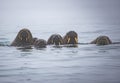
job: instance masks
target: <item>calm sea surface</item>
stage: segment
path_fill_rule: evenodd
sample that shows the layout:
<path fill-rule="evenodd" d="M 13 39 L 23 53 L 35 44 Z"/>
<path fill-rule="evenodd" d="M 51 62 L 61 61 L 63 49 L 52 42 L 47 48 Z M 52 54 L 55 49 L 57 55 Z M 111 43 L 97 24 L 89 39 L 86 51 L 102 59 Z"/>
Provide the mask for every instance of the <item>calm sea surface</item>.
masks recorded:
<path fill-rule="evenodd" d="M 0 83 L 120 83 L 120 44 L 114 44 L 103 46 L 98 46 L 90 44 L 82 44 L 77 46 L 79 47 L 75 48 L 68 48 L 66 47 L 56 48 L 52 46 L 47 46 L 47 48 L 41 49 L 34 49 L 36 48 L 30 49 L 21 49 L 17 47 L 3 46 L 4 45 L 8 45 L 13 41 L 21 27 L 17 26 L 0 26 Z M 95 39 L 97 37 L 101 35 L 105 35 L 109 36 L 112 41 L 115 42 L 120 42 L 120 25 L 108 25 L 102 24 L 90 25 L 58 25 L 50 24 L 52 25 L 47 25 L 27 26 L 26 28 L 30 29 L 33 35 L 33 37 L 36 37 L 47 40 L 50 36 L 51 35 L 55 33 L 61 34 L 63 37 L 68 31 L 73 30 L 77 32 L 79 36 L 79 42 L 82 43 L 88 43 Z M 15 27 L 11 29 L 10 28 L 10 27 Z"/>

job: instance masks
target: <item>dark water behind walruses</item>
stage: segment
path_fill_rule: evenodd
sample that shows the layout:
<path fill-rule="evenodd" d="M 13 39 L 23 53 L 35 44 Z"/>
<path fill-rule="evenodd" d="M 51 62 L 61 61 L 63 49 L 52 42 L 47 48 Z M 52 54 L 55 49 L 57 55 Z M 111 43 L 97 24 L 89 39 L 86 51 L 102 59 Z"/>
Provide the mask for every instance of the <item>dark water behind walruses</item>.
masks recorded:
<path fill-rule="evenodd" d="M 14 27 L 12 26 L 0 26 L 0 56 L 0 83 L 120 83 L 120 78 L 119 80 L 120 74 L 120 44 L 114 44 L 103 46 L 98 46 L 91 44 L 81 44 L 76 48 L 71 48 L 63 47 L 57 48 L 53 46 L 47 46 L 47 48 L 41 49 L 34 49 L 36 48 L 28 49 L 21 48 L 15 47 L 5 46 L 3 45 L 8 45 L 13 41 L 17 34 L 20 29 L 21 28 L 17 27 L 11 30 L 10 31 L 8 27 Z M 41 25 L 39 26 L 29 26 L 28 29 L 30 29 L 33 35 L 33 37 L 36 37 L 47 40 L 50 36 L 52 34 L 57 33 L 62 35 L 63 36 L 70 30 L 75 30 L 78 34 L 80 44 L 81 43 L 88 43 L 100 35 L 105 35 L 109 36 L 112 41 L 116 42 L 120 41 L 119 33 L 120 31 L 120 25 L 71 25 L 65 26 L 67 25 Z"/>

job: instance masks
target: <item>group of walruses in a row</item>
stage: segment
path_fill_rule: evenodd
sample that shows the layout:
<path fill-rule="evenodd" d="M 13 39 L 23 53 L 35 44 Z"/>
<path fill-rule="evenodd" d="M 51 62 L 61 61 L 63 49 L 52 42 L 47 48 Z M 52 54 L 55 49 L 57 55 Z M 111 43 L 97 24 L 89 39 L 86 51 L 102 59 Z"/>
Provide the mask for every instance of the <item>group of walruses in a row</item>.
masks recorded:
<path fill-rule="evenodd" d="M 60 36 L 62 35 L 56 34 L 51 35 L 47 41 L 43 39 L 34 38 L 31 33 L 30 30 L 26 29 L 23 29 L 19 31 L 15 39 L 12 43 L 11 46 L 25 46 L 34 45 L 32 46 L 39 48 L 43 48 L 47 46 L 45 45 L 57 45 L 55 46 L 64 45 L 71 45 L 76 46 L 78 43 L 79 45 L 78 40 L 78 35 L 75 31 L 71 31 L 67 32 L 65 36 L 64 37 Z M 112 41 L 108 38 L 110 37 L 104 36 L 100 36 L 98 37 L 93 41 L 89 43 L 91 44 L 104 45 L 112 44 Z"/>

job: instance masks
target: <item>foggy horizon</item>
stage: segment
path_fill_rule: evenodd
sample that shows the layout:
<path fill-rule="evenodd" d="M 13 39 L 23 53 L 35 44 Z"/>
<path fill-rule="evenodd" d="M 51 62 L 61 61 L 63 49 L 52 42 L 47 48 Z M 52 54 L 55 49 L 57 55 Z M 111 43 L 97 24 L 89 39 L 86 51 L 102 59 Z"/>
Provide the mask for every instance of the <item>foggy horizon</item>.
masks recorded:
<path fill-rule="evenodd" d="M 120 9 L 119 11 L 120 5 L 120 1 L 118 0 L 1 0 L 0 3 L 0 26 L 9 25 L 21 26 L 28 25 L 33 25 L 50 24 L 86 24 L 93 23 L 91 24 L 102 23 L 115 24 L 119 24 L 120 22 Z"/>

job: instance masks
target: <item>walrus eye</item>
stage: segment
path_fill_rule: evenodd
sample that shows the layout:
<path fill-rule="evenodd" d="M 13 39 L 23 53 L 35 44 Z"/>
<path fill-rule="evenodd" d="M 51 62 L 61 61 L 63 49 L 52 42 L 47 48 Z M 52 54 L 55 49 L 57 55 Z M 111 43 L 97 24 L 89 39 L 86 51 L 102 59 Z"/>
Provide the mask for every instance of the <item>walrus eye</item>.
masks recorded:
<path fill-rule="evenodd" d="M 71 42 L 70 41 L 70 38 L 68 36 L 68 40 L 67 43 Z"/>
<path fill-rule="evenodd" d="M 79 38 L 75 37 L 75 42 L 78 43 L 78 39 Z"/>

